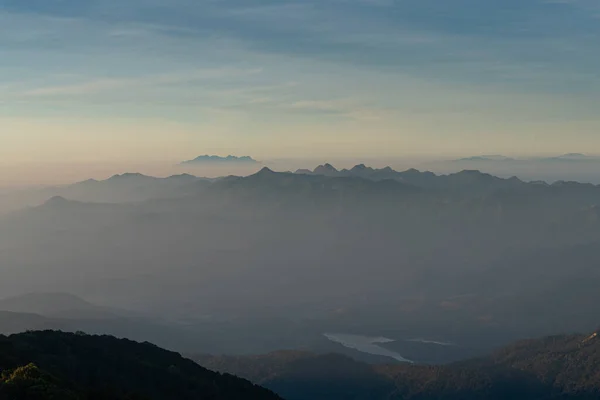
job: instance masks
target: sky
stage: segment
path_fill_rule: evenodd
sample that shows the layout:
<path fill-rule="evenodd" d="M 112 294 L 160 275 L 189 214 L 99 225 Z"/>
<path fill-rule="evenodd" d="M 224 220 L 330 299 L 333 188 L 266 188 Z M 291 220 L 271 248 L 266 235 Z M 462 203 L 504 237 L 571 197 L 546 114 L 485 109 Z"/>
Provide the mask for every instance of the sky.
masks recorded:
<path fill-rule="evenodd" d="M 47 171 L 51 165 L 136 165 L 182 161 L 202 154 L 249 155 L 259 159 L 440 157 L 486 154 L 526 155 L 577 152 L 600 154 L 600 51 L 600 2 L 594 0 L 93 0 L 0 0 L 0 170 L 0 180 L 26 166 L 28 171 Z"/>

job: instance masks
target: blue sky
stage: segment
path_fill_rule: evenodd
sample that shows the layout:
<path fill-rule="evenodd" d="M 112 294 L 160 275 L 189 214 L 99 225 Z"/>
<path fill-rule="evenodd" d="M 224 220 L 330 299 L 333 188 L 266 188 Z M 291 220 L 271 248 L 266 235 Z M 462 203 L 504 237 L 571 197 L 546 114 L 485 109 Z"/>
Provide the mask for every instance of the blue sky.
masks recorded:
<path fill-rule="evenodd" d="M 485 153 L 528 154 L 575 152 L 600 153 L 600 101 L 600 3 L 596 0 L 261 0 L 0 0 L 0 158 L 9 163 L 41 162 L 187 159 L 199 154 L 247 154 L 260 158 L 323 156 L 402 157 L 408 155 L 465 155 Z"/>

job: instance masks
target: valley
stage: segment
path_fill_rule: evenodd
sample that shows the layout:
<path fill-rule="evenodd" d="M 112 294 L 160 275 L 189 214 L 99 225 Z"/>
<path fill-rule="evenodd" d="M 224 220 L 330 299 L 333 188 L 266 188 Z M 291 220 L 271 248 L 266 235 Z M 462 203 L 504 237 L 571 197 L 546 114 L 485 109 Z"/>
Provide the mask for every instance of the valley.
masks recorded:
<path fill-rule="evenodd" d="M 68 297 L 29 299 L 19 307 L 4 305 L 4 311 L 40 315 L 21 319 L 34 325 L 102 333 L 150 341 L 177 351 L 213 352 L 219 354 L 259 354 L 284 349 L 347 353 L 370 362 L 382 362 L 381 355 L 367 354 L 327 340 L 323 333 L 340 332 L 392 338 L 393 342 L 376 344 L 378 352 L 393 356 L 388 361 L 407 359 L 417 363 L 440 364 L 477 356 L 519 339 L 567 332 L 590 331 L 596 327 L 599 274 L 598 270 L 600 238 L 596 204 L 600 204 L 600 188 L 589 184 L 563 183 L 547 185 L 500 178 L 470 170 L 442 176 L 414 170 L 399 172 L 359 166 L 339 176 L 318 175 L 329 168 L 318 168 L 313 173 L 277 173 L 266 168 L 251 176 L 207 180 L 190 176 L 159 179 L 136 174 L 123 174 L 104 181 L 92 181 L 54 189 L 53 197 L 40 206 L 22 209 L 0 219 L 0 288 L 2 295 L 69 293 Z M 69 309 L 56 310 L 40 308 L 41 303 L 73 302 Z M 570 288 L 576 288 L 578 296 L 568 296 Z M 14 332 L 7 323 L 4 332 Z"/>

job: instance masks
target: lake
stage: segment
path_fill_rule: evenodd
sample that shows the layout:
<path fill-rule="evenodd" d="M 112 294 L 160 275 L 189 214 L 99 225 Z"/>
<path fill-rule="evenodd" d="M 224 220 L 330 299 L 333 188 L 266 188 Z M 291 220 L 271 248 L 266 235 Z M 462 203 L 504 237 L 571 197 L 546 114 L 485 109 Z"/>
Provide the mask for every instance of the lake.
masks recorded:
<path fill-rule="evenodd" d="M 412 363 L 412 361 L 405 358 L 400 354 L 380 346 L 380 344 L 394 342 L 395 340 L 383 337 L 371 337 L 359 335 L 332 333 L 325 333 L 324 336 L 331 341 L 339 344 L 347 348 L 353 349 L 368 354 L 389 357 L 401 362 Z"/>

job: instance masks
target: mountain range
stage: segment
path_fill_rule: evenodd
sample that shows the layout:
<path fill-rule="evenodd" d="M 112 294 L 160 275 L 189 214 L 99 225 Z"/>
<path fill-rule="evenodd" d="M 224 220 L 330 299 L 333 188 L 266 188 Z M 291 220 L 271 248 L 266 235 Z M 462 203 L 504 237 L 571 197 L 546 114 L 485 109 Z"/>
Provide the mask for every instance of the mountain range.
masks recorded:
<path fill-rule="evenodd" d="M 100 181 L 92 179 L 70 185 L 17 191 L 0 195 L 0 215 L 28 206 L 36 206 L 55 196 L 86 202 L 122 203 L 129 202 L 140 202 L 155 199 L 174 199 L 197 194 L 212 183 L 222 181 L 232 181 L 242 179 L 249 181 L 272 171 L 266 167 L 258 173 L 245 178 L 234 177 L 216 178 L 202 178 L 187 174 L 174 175 L 164 178 L 158 178 L 137 173 L 124 173 Z M 350 169 L 338 170 L 330 164 L 323 164 L 312 170 L 302 169 L 296 171 L 295 175 L 305 175 L 344 178 L 360 178 L 373 181 L 384 181 L 391 180 L 424 189 L 436 189 L 446 191 L 462 191 L 460 195 L 478 194 L 512 187 L 525 186 L 526 183 L 515 177 L 505 179 L 475 170 L 467 170 L 445 175 L 439 175 L 431 172 L 412 169 L 404 171 L 396 171 L 389 167 L 377 169 L 360 164 Z M 535 181 L 527 184 L 538 186 L 561 186 L 568 182 L 560 181 L 549 184 L 545 182 Z M 276 173 L 279 178 L 287 176 L 289 181 L 289 173 Z M 590 186 L 581 183 L 581 187 Z M 296 179 L 296 184 L 303 181 Z M 568 184 L 575 185 L 575 181 Z"/>
<path fill-rule="evenodd" d="M 221 356 L 195 355 L 188 359 L 150 344 L 112 337 L 52 331 L 31 331 L 20 334 L 0 337 L 0 399 L 72 400 L 129 399 L 210 399 L 219 400 L 236 399 L 337 400 L 410 400 L 414 399 L 467 400 L 484 399 L 499 400 L 525 399 L 532 400 L 591 400 L 600 397 L 600 341 L 597 333 L 585 335 L 564 335 L 517 342 L 483 357 L 442 366 L 367 364 L 339 354 L 318 354 L 300 351 L 281 351 L 263 355 L 241 356 Z"/>
<path fill-rule="evenodd" d="M 563 155 L 553 156 L 523 157 L 509 157 L 501 155 L 482 155 L 446 161 L 434 161 L 423 164 L 428 168 L 438 171 L 454 171 L 458 169 L 477 169 L 495 175 L 503 177 L 517 176 L 526 181 L 544 181 L 548 182 L 563 181 L 571 181 L 588 182 L 596 184 L 600 184 L 600 175 L 598 168 L 600 161 L 600 156 L 577 153 L 568 153 Z"/>
<path fill-rule="evenodd" d="M 499 155 L 485 155 L 468 157 L 455 160 L 457 162 L 489 161 L 490 162 L 532 162 L 530 163 L 541 162 L 570 161 L 572 162 L 582 161 L 600 161 L 600 156 L 593 156 L 580 153 L 567 153 L 559 156 L 543 157 L 515 158 Z"/>
<path fill-rule="evenodd" d="M 181 352 L 203 351 L 230 352 L 238 353 L 242 349 L 249 349 L 252 345 L 241 343 L 239 347 L 234 346 L 240 337 L 236 335 L 237 330 L 245 330 L 247 341 L 256 341 L 262 332 L 253 332 L 252 326 L 245 321 L 214 321 L 209 325 L 192 326 L 187 321 L 175 321 L 164 318 L 128 310 L 96 305 L 71 294 L 65 293 L 29 293 L 29 294 L 0 299 L 0 334 L 9 335 L 27 331 L 56 330 L 75 333 L 81 331 L 93 334 L 106 334 L 121 338 L 126 338 L 141 342 L 151 342 L 169 350 Z"/>
<path fill-rule="evenodd" d="M 137 174 L 118 175 L 105 181 L 90 181 L 37 193 L 43 204 L 20 210 L 0 218 L 0 292 L 9 297 L 29 293 L 70 293 L 106 307 L 106 311 L 130 310 L 146 319 L 137 333 L 152 332 L 151 341 L 181 351 L 192 348 L 236 354 L 261 353 L 279 349 L 338 349 L 322 337 L 324 332 L 346 332 L 397 339 L 385 346 L 416 362 L 443 363 L 478 354 L 520 338 L 594 329 L 598 316 L 600 273 L 600 186 L 570 182 L 543 183 L 501 178 L 471 170 L 445 175 L 409 170 L 375 169 L 362 165 L 341 172 L 326 164 L 315 172 L 281 173 L 265 168 L 249 177 L 227 177 L 211 180 L 187 176 L 158 179 Z M 103 326 L 112 326 L 110 333 L 126 336 L 133 331 L 130 315 L 117 314 L 116 318 L 82 322 L 79 315 L 42 315 L 45 310 L 20 308 L 11 312 L 37 315 L 72 328 L 101 333 Z M 408 340 L 417 337 L 458 344 L 458 349 L 433 351 Z"/>
<path fill-rule="evenodd" d="M 348 169 L 338 170 L 329 163 L 318 166 L 313 170 L 303 169 L 297 170 L 295 174 L 332 177 L 354 177 L 377 181 L 388 180 L 393 180 L 413 185 L 424 189 L 461 190 L 472 188 L 477 190 L 492 191 L 506 188 L 530 185 L 541 186 L 559 186 L 568 183 L 575 185 L 579 183 L 575 182 L 558 181 L 551 183 L 536 181 L 526 182 L 516 177 L 502 178 L 476 170 L 470 170 L 466 169 L 456 173 L 446 174 L 435 174 L 429 171 L 420 171 L 416 169 L 411 169 L 403 171 L 397 171 L 389 167 L 381 168 L 373 168 L 360 164 Z M 579 182 L 580 186 L 588 186 L 589 184 Z M 499 158 L 504 156 L 488 156 L 490 157 Z M 466 196 L 471 193 L 461 193 Z"/>
<path fill-rule="evenodd" d="M 460 172 L 446 175 L 437 175 L 428 171 L 423 172 L 415 169 L 410 169 L 402 172 L 396 171 L 389 167 L 378 169 L 368 167 L 363 164 L 357 165 L 350 169 L 346 169 L 338 170 L 330 164 L 325 164 L 319 166 L 312 171 L 308 170 L 298 170 L 295 174 L 335 177 L 358 178 L 375 181 L 383 181 L 390 180 L 410 185 L 424 189 L 434 189 L 450 191 L 460 190 L 461 191 L 468 190 L 460 194 L 466 195 L 473 194 L 470 190 L 475 190 L 477 194 L 517 186 L 524 183 L 517 178 L 505 179 L 500 178 L 474 170 L 464 170 Z"/>
<path fill-rule="evenodd" d="M 241 376 L 272 390 L 288 400 L 382 400 L 431 399 L 463 400 L 478 399 L 505 400 L 519 399 L 538 400 L 563 399 L 597 399 L 600 395 L 600 340 L 595 332 L 591 335 L 573 335 L 549 337 L 543 339 L 522 341 L 504 348 L 484 357 L 444 366 L 374 365 L 361 363 L 347 357 L 335 354 L 315 354 L 304 352 L 277 352 L 265 355 L 240 357 L 226 356 L 193 356 L 194 360 L 208 368 Z"/>

